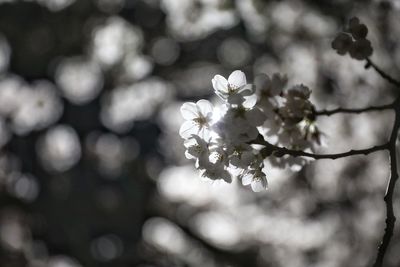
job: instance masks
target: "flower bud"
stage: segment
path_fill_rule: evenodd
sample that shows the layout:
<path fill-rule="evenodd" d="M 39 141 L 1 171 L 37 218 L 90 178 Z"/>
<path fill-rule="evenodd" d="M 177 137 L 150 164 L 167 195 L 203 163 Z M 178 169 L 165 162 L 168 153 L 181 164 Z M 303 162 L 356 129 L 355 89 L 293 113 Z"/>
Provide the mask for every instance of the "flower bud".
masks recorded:
<path fill-rule="evenodd" d="M 358 17 L 352 17 L 349 21 L 349 25 L 350 29 L 359 25 L 360 23 L 360 21 Z"/>
<path fill-rule="evenodd" d="M 346 54 L 349 50 L 353 42 L 351 37 L 349 34 L 345 33 L 339 33 L 339 35 L 333 40 L 332 45 L 331 43 L 333 49 L 340 55 L 342 55 Z"/>
<path fill-rule="evenodd" d="M 363 24 L 359 24 L 353 27 L 350 27 L 350 32 L 355 40 L 365 39 L 368 33 L 368 28 Z"/>
<path fill-rule="evenodd" d="M 358 60 L 363 60 L 372 55 L 373 49 L 369 40 L 365 39 L 361 39 L 355 41 L 350 48 L 349 52 L 351 57 Z"/>

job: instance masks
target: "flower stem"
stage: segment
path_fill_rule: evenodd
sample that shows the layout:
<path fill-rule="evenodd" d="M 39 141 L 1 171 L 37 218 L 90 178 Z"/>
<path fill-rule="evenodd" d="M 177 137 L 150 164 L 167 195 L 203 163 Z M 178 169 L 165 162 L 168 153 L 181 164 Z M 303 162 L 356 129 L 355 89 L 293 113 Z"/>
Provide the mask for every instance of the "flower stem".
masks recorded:
<path fill-rule="evenodd" d="M 370 58 L 366 58 L 367 63 L 366 63 L 365 67 L 366 69 L 370 67 L 372 67 L 381 77 L 397 87 L 400 87 L 400 81 L 398 81 L 385 72 L 373 62 Z"/>

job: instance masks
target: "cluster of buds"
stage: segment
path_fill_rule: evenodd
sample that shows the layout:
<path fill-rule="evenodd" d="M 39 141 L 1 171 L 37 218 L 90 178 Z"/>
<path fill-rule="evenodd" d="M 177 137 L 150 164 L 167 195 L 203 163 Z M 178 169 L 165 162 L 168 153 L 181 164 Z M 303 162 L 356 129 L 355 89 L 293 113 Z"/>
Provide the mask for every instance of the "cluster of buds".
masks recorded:
<path fill-rule="evenodd" d="M 233 177 L 241 179 L 243 185 L 250 185 L 253 191 L 260 191 L 267 188 L 266 159 L 273 165 L 283 167 L 294 165 L 299 166 L 305 163 L 293 158 L 274 157 L 272 147 L 280 145 L 301 150 L 312 149 L 313 145 L 318 142 L 318 130 L 312 117 L 314 108 L 309 99 L 311 91 L 305 85 L 296 85 L 284 91 L 288 79 L 281 75 L 274 74 L 271 80 L 266 74 L 258 77 L 255 85 L 247 83 L 246 77 L 243 72 L 236 70 L 226 79 L 220 75 L 216 75 L 212 80 L 214 92 L 223 102 L 215 108 L 208 100 L 202 100 L 184 103 L 181 108 L 182 117 L 186 120 L 180 128 L 180 135 L 185 139 L 186 157 L 195 160 L 195 167 L 200 170 L 202 176 L 214 180 L 221 179 L 227 182 L 231 182 Z M 265 151 L 271 147 L 270 153 Z"/>
<path fill-rule="evenodd" d="M 336 50 L 339 55 L 344 55 L 348 52 L 352 58 L 359 60 L 363 60 L 372 55 L 373 51 L 370 41 L 366 38 L 368 33 L 368 29 L 365 25 L 360 23 L 359 19 L 357 17 L 353 17 L 349 22 L 348 28 L 344 31 L 338 34 L 332 43 L 332 48 Z"/>

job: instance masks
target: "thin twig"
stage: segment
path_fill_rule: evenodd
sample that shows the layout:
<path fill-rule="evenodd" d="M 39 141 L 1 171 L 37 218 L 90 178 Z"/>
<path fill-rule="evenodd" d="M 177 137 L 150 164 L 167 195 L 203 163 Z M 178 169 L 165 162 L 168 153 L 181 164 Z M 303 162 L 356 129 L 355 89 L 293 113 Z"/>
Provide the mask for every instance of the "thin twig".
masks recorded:
<path fill-rule="evenodd" d="M 358 155 L 367 155 L 374 152 L 383 150 L 387 148 L 387 144 L 383 144 L 383 145 L 374 146 L 370 148 L 366 149 L 356 150 L 351 150 L 347 152 L 334 154 L 314 154 L 296 150 L 292 150 L 284 148 L 281 148 L 273 153 L 276 156 L 281 157 L 279 156 L 290 155 L 296 157 L 302 156 L 306 157 L 310 157 L 316 159 L 335 159 Z"/>
<path fill-rule="evenodd" d="M 383 144 L 374 146 L 366 149 L 355 150 L 353 149 L 349 151 L 341 153 L 333 154 L 318 154 L 310 153 L 299 150 L 294 150 L 283 147 L 275 146 L 265 141 L 257 143 L 264 145 L 266 147 L 261 150 L 261 154 L 264 158 L 268 156 L 272 155 L 276 157 L 282 157 L 288 155 L 295 157 L 309 157 L 315 159 L 330 159 L 334 160 L 340 158 L 358 155 L 367 155 L 371 153 L 379 151 L 388 149 L 388 143 Z"/>
<path fill-rule="evenodd" d="M 386 209 L 387 213 L 386 218 L 386 226 L 382 241 L 379 247 L 376 260 L 373 267 L 382 267 L 384 257 L 387 249 L 392 238 L 396 219 L 393 209 L 393 196 L 396 182 L 399 177 L 397 167 L 396 142 L 398 133 L 400 126 L 400 97 L 395 100 L 396 105 L 394 106 L 395 110 L 395 119 L 388 146 L 390 161 L 390 172 L 391 172 L 384 200 L 386 204 Z"/>
<path fill-rule="evenodd" d="M 366 59 L 367 63 L 365 66 L 365 68 L 367 68 L 371 67 L 383 78 L 397 87 L 400 87 L 400 81 L 398 81 L 392 77 L 388 74 L 386 73 L 379 67 L 369 58 Z"/>
<path fill-rule="evenodd" d="M 319 116 L 323 115 L 326 116 L 330 116 L 334 114 L 341 113 L 347 113 L 358 114 L 366 112 L 379 111 L 391 109 L 393 108 L 393 103 L 384 105 L 378 106 L 372 106 L 364 108 L 357 108 L 353 109 L 343 108 L 338 108 L 330 110 L 323 110 L 315 111 L 314 114 L 315 116 Z"/>

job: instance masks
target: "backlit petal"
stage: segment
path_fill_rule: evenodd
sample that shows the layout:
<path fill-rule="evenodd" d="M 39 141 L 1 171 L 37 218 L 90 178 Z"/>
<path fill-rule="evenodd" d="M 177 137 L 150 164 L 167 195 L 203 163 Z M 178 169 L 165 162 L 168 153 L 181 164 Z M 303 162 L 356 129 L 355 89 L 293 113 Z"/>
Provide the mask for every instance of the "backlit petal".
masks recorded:
<path fill-rule="evenodd" d="M 219 75 L 215 75 L 213 79 L 212 80 L 212 84 L 215 91 L 219 91 L 225 93 L 229 92 L 228 91 L 228 82 L 223 76 Z"/>
<path fill-rule="evenodd" d="M 182 138 L 187 138 L 191 137 L 192 134 L 198 134 L 199 129 L 197 125 L 194 121 L 185 121 L 180 128 L 179 133 L 180 134 Z"/>
<path fill-rule="evenodd" d="M 245 186 L 251 184 L 253 180 L 253 175 L 249 173 L 248 173 L 244 175 L 241 180 L 242 180 L 242 184 Z"/>
<path fill-rule="evenodd" d="M 260 178 L 262 179 L 258 179 L 254 180 L 251 184 L 251 187 L 254 192 L 260 192 L 266 189 L 267 189 L 267 182 L 266 178 Z"/>
<path fill-rule="evenodd" d="M 236 87 L 241 87 L 246 85 L 247 83 L 245 73 L 239 70 L 234 70 L 236 71 L 232 72 L 228 79 L 229 84 L 230 84 Z"/>
<path fill-rule="evenodd" d="M 213 109 L 213 105 L 207 100 L 201 99 L 196 103 L 199 111 L 205 118 L 210 113 L 212 113 Z"/>
<path fill-rule="evenodd" d="M 181 106 L 180 110 L 183 118 L 187 120 L 192 120 L 198 117 L 198 110 L 196 104 L 192 102 L 186 102 Z"/>
<path fill-rule="evenodd" d="M 246 108 L 252 108 L 256 105 L 257 101 L 258 100 L 256 95 L 251 95 L 247 97 L 246 96 L 245 100 L 242 105 Z"/>

